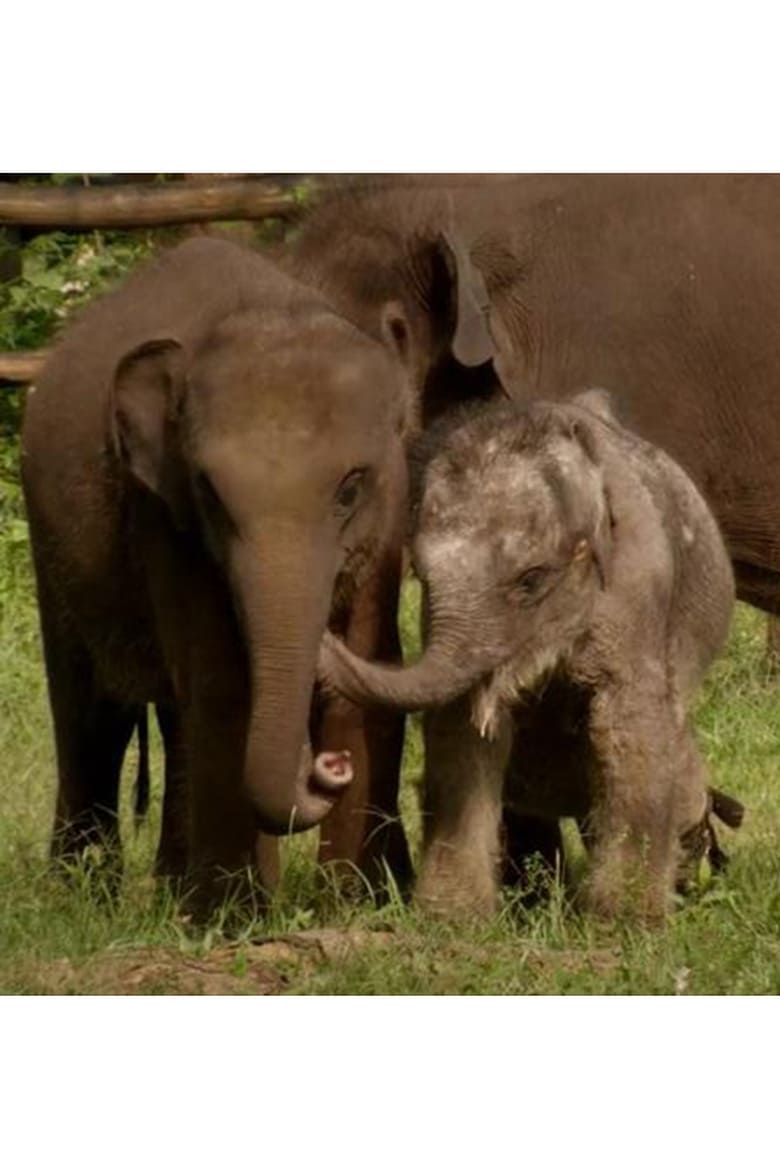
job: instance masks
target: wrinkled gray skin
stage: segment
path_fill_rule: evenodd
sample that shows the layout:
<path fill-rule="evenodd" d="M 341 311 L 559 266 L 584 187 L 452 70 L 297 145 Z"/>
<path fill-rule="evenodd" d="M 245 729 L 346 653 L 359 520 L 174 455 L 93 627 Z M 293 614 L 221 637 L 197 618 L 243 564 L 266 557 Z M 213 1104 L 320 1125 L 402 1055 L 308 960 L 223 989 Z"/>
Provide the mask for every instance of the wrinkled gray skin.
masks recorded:
<path fill-rule="evenodd" d="M 589 391 L 565 405 L 536 404 L 526 412 L 507 403 L 471 412 L 431 435 L 418 477 L 413 561 L 425 588 L 428 635 L 420 662 L 400 669 L 359 661 L 340 641 L 327 636 L 319 659 L 322 678 L 354 701 L 433 710 L 426 721 L 426 841 L 417 896 L 436 910 L 491 911 L 496 901 L 502 795 L 511 811 L 543 820 L 575 816 L 583 827 L 591 861 L 584 897 L 593 912 L 610 915 L 630 904 L 648 919 L 663 915 L 677 875 L 682 837 L 704 821 L 709 809 L 706 775 L 687 717 L 695 690 L 726 637 L 734 600 L 733 572 L 716 524 L 692 482 L 670 458 L 616 425 L 603 392 Z"/>

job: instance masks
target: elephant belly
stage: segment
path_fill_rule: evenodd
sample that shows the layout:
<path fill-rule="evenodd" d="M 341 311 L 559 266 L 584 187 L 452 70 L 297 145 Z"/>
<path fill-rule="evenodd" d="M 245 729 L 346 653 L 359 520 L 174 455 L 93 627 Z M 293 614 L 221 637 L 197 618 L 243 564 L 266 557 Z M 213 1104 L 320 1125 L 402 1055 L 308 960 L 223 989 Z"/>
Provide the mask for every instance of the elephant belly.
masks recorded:
<path fill-rule="evenodd" d="M 122 702 L 139 703 L 164 700 L 170 693 L 168 674 L 156 630 L 155 620 L 144 583 L 122 566 L 111 565 L 112 572 L 78 578 L 71 572 L 72 566 L 58 558 L 47 559 L 42 565 L 43 574 L 41 604 L 46 606 L 54 628 L 58 630 L 76 664 L 85 650 L 101 691 Z"/>
<path fill-rule="evenodd" d="M 586 816 L 591 804 L 588 725 L 588 693 L 564 679 L 553 678 L 539 695 L 533 696 L 514 711 L 514 731 L 512 751 L 505 781 L 504 800 L 518 814 L 555 818 Z"/>

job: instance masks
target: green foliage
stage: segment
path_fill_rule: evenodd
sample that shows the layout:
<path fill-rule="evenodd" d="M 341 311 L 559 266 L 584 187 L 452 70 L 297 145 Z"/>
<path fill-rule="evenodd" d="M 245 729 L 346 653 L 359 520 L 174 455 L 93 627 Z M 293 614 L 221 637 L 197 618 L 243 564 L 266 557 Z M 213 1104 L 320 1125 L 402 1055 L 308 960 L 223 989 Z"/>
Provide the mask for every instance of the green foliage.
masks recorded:
<path fill-rule="evenodd" d="M 49 343 L 67 318 L 96 294 L 112 284 L 152 249 L 152 236 L 148 233 L 139 235 L 126 232 L 96 233 L 84 236 L 55 232 L 36 237 L 23 248 L 21 277 L 0 285 L 0 349 L 12 351 L 42 347 Z"/>
<path fill-rule="evenodd" d="M 18 438 L 21 421 L 22 393 L 17 390 L 5 390 L 0 387 L 0 541 L 10 540 L 15 542 L 20 534 L 19 526 L 23 521 L 18 471 Z"/>
<path fill-rule="evenodd" d="M 296 204 L 303 208 L 310 208 L 316 197 L 317 189 L 315 181 L 307 178 L 296 184 L 292 191 L 293 198 Z"/>

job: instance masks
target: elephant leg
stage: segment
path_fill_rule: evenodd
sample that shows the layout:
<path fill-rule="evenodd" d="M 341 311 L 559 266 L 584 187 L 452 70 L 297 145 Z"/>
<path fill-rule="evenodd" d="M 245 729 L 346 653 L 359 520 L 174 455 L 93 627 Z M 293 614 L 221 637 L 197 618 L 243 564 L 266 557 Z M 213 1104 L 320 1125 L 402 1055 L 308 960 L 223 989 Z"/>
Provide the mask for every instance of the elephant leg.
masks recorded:
<path fill-rule="evenodd" d="M 274 888 L 279 876 L 279 848 L 276 840 L 256 830 L 254 815 L 243 788 L 240 756 L 237 760 L 235 745 L 246 739 L 245 704 L 237 694 L 233 700 L 223 697 L 219 702 L 212 698 L 183 710 L 172 704 L 157 704 L 157 715 L 165 750 L 165 784 L 160 841 L 154 871 L 185 891 L 185 902 L 196 920 L 203 921 L 222 903 L 228 901 L 257 913 L 265 907 L 267 893 Z"/>
<path fill-rule="evenodd" d="M 55 722 L 59 780 L 51 855 L 59 860 L 81 855 L 90 845 L 100 845 L 109 852 L 118 872 L 121 867 L 121 850 L 118 817 L 119 787 L 123 759 L 135 726 L 136 712 L 133 706 L 120 704 L 100 694 L 87 694 L 84 689 L 69 695 L 57 694 L 52 700 Z"/>
<path fill-rule="evenodd" d="M 157 873 L 173 877 L 185 892 L 185 904 L 196 920 L 203 921 L 227 899 L 252 911 L 264 908 L 264 892 L 257 881 L 258 832 L 256 815 L 244 785 L 244 765 L 249 719 L 250 690 L 245 658 L 233 614 L 224 602 L 223 583 L 197 559 L 189 562 L 164 534 L 148 554 L 156 569 L 150 576 L 154 591 L 153 602 L 170 693 L 156 708 L 165 750 L 165 784 L 160 842 L 156 862 Z"/>
<path fill-rule="evenodd" d="M 187 870 L 188 854 L 188 805 L 186 760 L 181 728 L 181 721 L 174 704 L 157 704 L 157 716 L 165 751 L 165 785 L 160 842 L 154 869 L 158 875 L 174 879 L 181 879 Z M 258 832 L 255 844 L 255 862 L 263 889 L 271 892 L 278 884 L 280 868 L 278 840 L 266 834 Z"/>
<path fill-rule="evenodd" d="M 534 884 L 534 869 L 541 864 L 543 871 L 554 877 L 562 872 L 564 855 L 562 835 L 559 820 L 521 814 L 506 805 L 503 814 L 503 838 L 504 842 L 503 885 L 524 888 Z"/>
<path fill-rule="evenodd" d="M 257 831 L 255 815 L 243 786 L 242 756 L 235 746 L 246 741 L 246 696 L 211 696 L 203 702 L 195 702 L 182 712 L 182 749 L 187 760 L 187 903 L 196 919 L 204 919 L 222 903 L 230 902 L 253 911 L 260 911 L 266 902 L 256 883 Z"/>
<path fill-rule="evenodd" d="M 469 695 L 425 715 L 424 728 L 426 761 L 425 765 L 424 850 L 415 898 L 424 909 L 445 915 L 490 914 L 497 906 L 500 860 L 500 830 L 503 782 L 511 745 L 511 730 L 508 720 L 503 721 L 494 739 L 482 737 L 472 724 Z"/>
<path fill-rule="evenodd" d="M 106 695 L 96 681 L 94 668 L 86 648 L 53 618 L 54 609 L 47 601 L 45 584 L 39 583 L 41 624 L 57 756 L 58 786 L 51 854 L 54 859 L 64 860 L 80 857 L 89 846 L 99 846 L 109 854 L 117 878 L 121 869 L 121 851 L 118 816 L 119 788 L 123 758 L 137 721 L 137 706 L 123 704 Z"/>
<path fill-rule="evenodd" d="M 655 693 L 649 688 L 639 696 L 626 687 L 596 693 L 591 706 L 591 739 L 593 750 L 593 806 L 588 820 L 591 866 L 584 893 L 586 907 L 600 916 L 613 916 L 624 911 L 648 920 L 658 920 L 666 913 L 673 888 L 678 851 L 679 803 L 677 798 L 679 757 L 677 752 L 680 730 L 675 724 L 671 699 L 661 682 Z"/>
<path fill-rule="evenodd" d="M 165 786 L 160 844 L 156 871 L 182 880 L 187 908 L 198 921 L 206 920 L 214 910 L 227 901 L 253 911 L 262 908 L 262 893 L 257 887 L 255 863 L 258 832 L 255 815 L 243 783 L 243 747 L 247 738 L 249 700 L 240 662 L 233 662 L 234 644 L 228 619 L 202 608 L 196 638 L 187 642 L 185 625 L 177 632 L 171 677 L 174 681 L 174 700 L 158 706 L 158 717 L 166 753 Z"/>
<path fill-rule="evenodd" d="M 401 889 L 410 887 L 413 870 L 397 804 L 404 734 L 404 716 L 392 710 L 360 708 L 339 697 L 325 698 L 312 737 L 314 750 L 347 749 L 352 755 L 354 781 L 321 826 L 319 861 L 354 874 L 356 868 L 373 882 L 382 883 L 387 866 Z M 390 554 L 369 581 L 358 591 L 342 629 L 348 646 L 363 657 L 388 661 L 400 660 L 401 650 L 397 627 L 400 568 L 400 549 Z"/>

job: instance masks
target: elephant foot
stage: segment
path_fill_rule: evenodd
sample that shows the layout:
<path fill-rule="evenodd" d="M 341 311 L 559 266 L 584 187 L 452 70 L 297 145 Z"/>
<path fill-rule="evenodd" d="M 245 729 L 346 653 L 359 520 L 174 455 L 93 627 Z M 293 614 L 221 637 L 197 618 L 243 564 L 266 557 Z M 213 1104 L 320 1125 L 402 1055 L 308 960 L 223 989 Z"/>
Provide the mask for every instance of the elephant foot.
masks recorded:
<path fill-rule="evenodd" d="M 248 926 L 254 920 L 263 917 L 268 911 L 273 891 L 271 887 L 278 878 L 279 870 L 277 841 L 263 836 L 263 840 L 256 846 L 254 864 L 249 859 L 243 868 L 230 870 L 216 865 L 202 864 L 196 868 L 191 868 L 185 876 L 173 879 L 175 886 L 181 891 L 180 903 L 183 913 L 197 927 L 217 924 L 224 933 L 233 933 Z"/>
<path fill-rule="evenodd" d="M 492 859 L 470 850 L 458 848 L 451 843 L 440 841 L 428 846 L 414 894 L 414 902 L 423 912 L 437 917 L 455 919 L 491 917 L 497 910 L 499 890 L 496 875 L 497 868 Z"/>
<path fill-rule="evenodd" d="M 612 860 L 594 866 L 586 879 L 577 900 L 588 915 L 604 920 L 624 920 L 650 927 L 657 927 L 663 924 L 671 907 L 672 875 L 670 869 L 616 862 Z"/>

